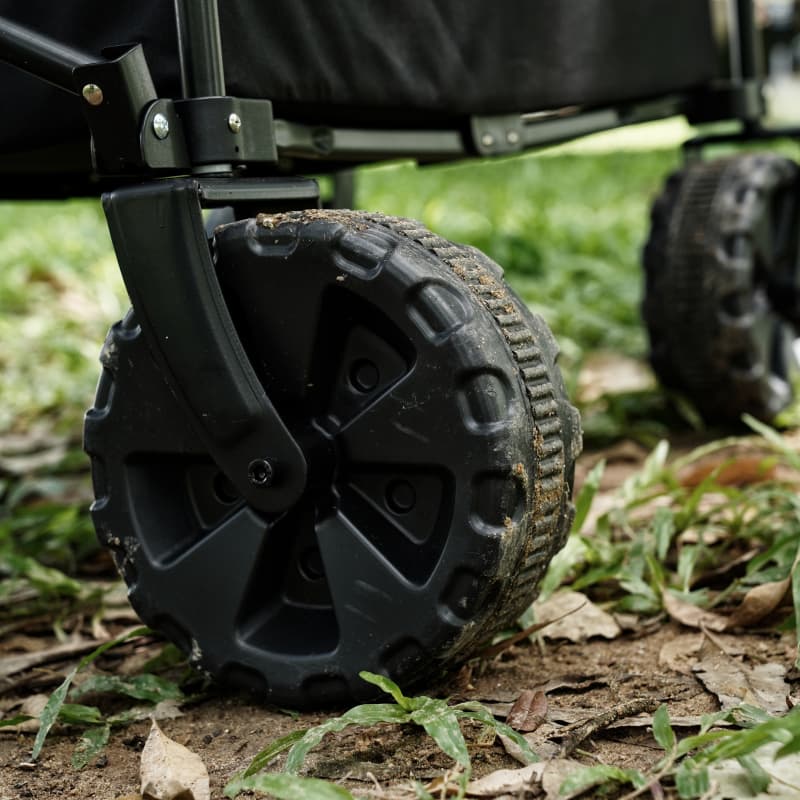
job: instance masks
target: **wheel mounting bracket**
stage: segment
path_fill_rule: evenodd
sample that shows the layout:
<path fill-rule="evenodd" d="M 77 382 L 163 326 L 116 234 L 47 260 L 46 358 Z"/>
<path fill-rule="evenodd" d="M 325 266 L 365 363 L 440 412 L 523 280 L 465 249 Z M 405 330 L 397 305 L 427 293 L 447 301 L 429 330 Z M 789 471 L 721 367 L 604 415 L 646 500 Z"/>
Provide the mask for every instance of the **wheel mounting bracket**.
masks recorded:
<path fill-rule="evenodd" d="M 202 207 L 220 201 L 235 202 L 239 185 L 244 193 L 242 199 L 252 201 L 255 193 L 272 203 L 287 191 L 286 180 L 241 181 L 230 181 L 231 187 L 220 195 L 218 180 L 211 189 L 198 179 L 183 178 L 118 189 L 103 196 L 103 205 L 120 268 L 137 318 L 152 354 L 173 394 L 178 398 L 213 459 L 246 501 L 261 512 L 276 513 L 290 508 L 305 489 L 307 468 L 304 455 L 265 392 L 238 337 L 217 278 L 203 222 Z M 274 473 L 269 481 L 253 481 L 248 471 L 252 462 L 269 462 Z M 311 201 L 317 185 L 312 181 L 300 181 L 304 186 L 293 187 Z"/>

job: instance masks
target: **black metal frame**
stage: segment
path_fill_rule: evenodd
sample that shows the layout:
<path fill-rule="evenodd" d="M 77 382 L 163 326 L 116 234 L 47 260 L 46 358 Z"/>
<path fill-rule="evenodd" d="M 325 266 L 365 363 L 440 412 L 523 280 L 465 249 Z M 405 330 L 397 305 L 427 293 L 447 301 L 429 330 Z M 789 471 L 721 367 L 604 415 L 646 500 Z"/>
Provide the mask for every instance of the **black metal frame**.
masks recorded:
<path fill-rule="evenodd" d="M 270 101 L 226 97 L 217 0 L 175 0 L 183 99 L 158 98 L 141 46 L 105 50 L 101 60 L 0 18 L 0 59 L 78 96 L 91 134 L 93 167 L 96 175 L 115 188 L 102 199 L 123 276 L 138 318 L 154 356 L 214 458 L 243 497 L 254 507 L 271 514 L 289 508 L 303 490 L 306 473 L 305 458 L 258 382 L 230 318 L 210 256 L 201 210 L 216 205 L 238 206 L 243 212 L 317 206 L 320 197 L 314 181 L 276 177 L 244 178 L 240 175 L 277 175 L 278 155 L 341 165 L 409 155 L 422 162 L 506 154 L 628 124 L 684 113 L 692 119 L 740 119 L 747 139 L 762 135 L 752 0 L 737 0 L 739 72 L 727 87 L 710 89 L 700 97 L 676 95 L 649 102 L 599 110 L 471 118 L 469 130 L 408 131 L 326 128 L 273 119 Z M 17 196 L 25 193 L 26 176 L 17 176 Z M 133 186 L 129 183 L 166 175 L 172 178 Z M 87 182 L 78 186 L 96 194 L 98 185 Z"/>
<path fill-rule="evenodd" d="M 106 52 L 103 62 L 6 21 L 0 21 L 0 58 L 81 97 L 92 139 L 94 167 L 98 173 L 118 177 L 214 172 L 215 178 L 182 177 L 119 188 L 103 195 L 103 205 L 121 270 L 139 323 L 173 393 L 178 397 L 213 458 L 239 492 L 255 509 L 274 514 L 292 506 L 305 487 L 306 463 L 302 452 L 264 392 L 242 347 L 217 280 L 202 217 L 202 209 L 221 205 L 264 210 L 316 206 L 320 196 L 315 181 L 279 178 L 245 179 L 232 177 L 235 163 L 274 163 L 277 159 L 270 102 L 225 97 L 216 1 L 175 0 L 184 98 L 176 101 L 157 98 L 141 46 Z"/>

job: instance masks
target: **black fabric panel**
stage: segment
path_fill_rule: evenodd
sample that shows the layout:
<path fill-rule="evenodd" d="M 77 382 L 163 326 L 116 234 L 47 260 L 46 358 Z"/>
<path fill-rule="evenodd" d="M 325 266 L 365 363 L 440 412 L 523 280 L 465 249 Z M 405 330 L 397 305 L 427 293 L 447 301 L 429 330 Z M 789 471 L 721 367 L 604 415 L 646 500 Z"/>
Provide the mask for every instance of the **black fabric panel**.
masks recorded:
<path fill-rule="evenodd" d="M 498 0 L 480 4 L 463 0 L 331 0 L 219 0 L 228 91 L 231 95 L 272 98 L 279 115 L 342 124 L 438 125 L 443 117 L 538 110 L 573 104 L 597 106 L 684 89 L 708 81 L 715 62 L 706 0 Z M 103 46 L 139 41 L 143 44 L 160 95 L 177 96 L 179 88 L 175 26 L 171 0 L 139 0 L 135 2 L 26 0 L 0 0 L 0 14 L 71 44 L 98 54 Z M 78 99 L 0 64 L 0 95 L 5 121 L 0 133 L 0 150 L 30 148 L 86 136 Z"/>
<path fill-rule="evenodd" d="M 399 3 L 362 0 L 259 2 L 268 13 L 258 14 L 259 0 L 243 3 L 222 1 L 227 71 L 231 85 L 256 96 L 268 96 L 283 109 L 301 108 L 310 114 L 315 103 L 320 119 L 340 107 L 412 113 L 416 111 L 456 114 L 484 114 L 539 110 L 568 105 L 601 105 L 683 89 L 707 81 L 714 73 L 714 56 L 708 4 L 705 0 L 495 0 L 487 4 L 459 0 L 409 0 Z M 251 55 L 250 60 L 236 57 L 237 50 Z"/>

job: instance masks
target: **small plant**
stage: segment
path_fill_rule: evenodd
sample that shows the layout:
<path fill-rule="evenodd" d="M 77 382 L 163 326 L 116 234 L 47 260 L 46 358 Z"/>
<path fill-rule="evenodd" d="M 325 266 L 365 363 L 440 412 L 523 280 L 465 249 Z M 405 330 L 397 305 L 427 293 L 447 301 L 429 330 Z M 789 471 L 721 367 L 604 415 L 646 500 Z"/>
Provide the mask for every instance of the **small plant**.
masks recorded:
<path fill-rule="evenodd" d="M 91 675 L 78 686 L 73 685 L 78 674 L 109 650 L 131 639 L 151 634 L 149 628 L 139 627 L 102 644 L 79 661 L 50 696 L 38 718 L 40 724 L 31 753 L 31 761 L 38 760 L 50 731 L 57 722 L 85 728 L 73 754 L 72 764 L 75 769 L 82 769 L 106 747 L 113 727 L 122 726 L 147 717 L 148 713 L 139 708 L 131 708 L 107 717 L 95 706 L 67 702 L 68 698 L 76 699 L 87 694 L 115 694 L 142 701 L 153 706 L 165 700 L 180 701 L 185 699 L 182 691 L 174 682 L 148 672 L 128 677 L 100 674 Z M 22 714 L 0 721 L 0 728 L 17 725 L 33 718 Z"/>
<path fill-rule="evenodd" d="M 319 780 L 298 778 L 297 774 L 308 752 L 319 744 L 326 735 L 340 731 L 353 725 L 370 726 L 380 723 L 411 724 L 422 727 L 443 751 L 455 761 L 458 768 L 457 797 L 463 797 L 471 774 L 471 762 L 465 741 L 459 725 L 460 720 L 476 721 L 508 737 L 516 743 L 532 764 L 539 759 L 523 736 L 508 726 L 498 721 L 478 702 L 465 702 L 450 706 L 445 700 L 425 696 L 407 697 L 393 681 L 386 677 L 367 672 L 360 672 L 362 679 L 380 688 L 394 699 L 394 703 L 365 704 L 353 707 L 342 715 L 313 728 L 293 732 L 277 740 L 258 754 L 244 772 L 229 782 L 225 788 L 225 797 L 234 798 L 245 789 L 270 793 L 279 798 L 301 796 L 292 792 L 299 786 L 304 787 L 302 796 L 314 800 L 324 800 L 330 797 L 350 797 L 341 787 L 333 787 L 339 792 L 335 795 L 328 793 L 332 785 Z M 262 772 L 280 754 L 287 749 L 289 753 L 282 775 L 266 774 Z"/>

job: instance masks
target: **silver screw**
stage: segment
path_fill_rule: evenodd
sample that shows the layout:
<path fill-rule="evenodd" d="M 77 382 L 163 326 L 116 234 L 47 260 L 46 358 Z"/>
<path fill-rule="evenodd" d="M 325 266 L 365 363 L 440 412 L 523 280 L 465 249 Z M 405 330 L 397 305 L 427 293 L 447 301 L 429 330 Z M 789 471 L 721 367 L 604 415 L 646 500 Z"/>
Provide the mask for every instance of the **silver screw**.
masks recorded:
<path fill-rule="evenodd" d="M 83 86 L 82 93 L 83 98 L 92 106 L 99 106 L 103 101 L 103 93 L 101 89 L 97 84 L 90 83 Z"/>
<path fill-rule="evenodd" d="M 483 146 L 488 148 L 493 146 L 495 142 L 494 136 L 489 133 L 484 133 L 481 138 L 481 142 Z"/>
<path fill-rule="evenodd" d="M 520 134 L 515 130 L 509 130 L 506 136 L 507 142 L 512 145 L 518 144 L 520 140 Z"/>
<path fill-rule="evenodd" d="M 235 134 L 241 130 L 242 125 L 242 121 L 240 117 L 235 113 L 231 113 L 228 118 L 228 126 L 230 131 Z"/>
<path fill-rule="evenodd" d="M 152 125 L 153 131 L 156 137 L 161 140 L 165 139 L 169 133 L 169 122 L 165 115 L 158 113 L 153 118 Z"/>

